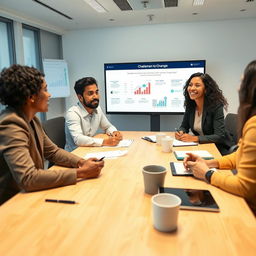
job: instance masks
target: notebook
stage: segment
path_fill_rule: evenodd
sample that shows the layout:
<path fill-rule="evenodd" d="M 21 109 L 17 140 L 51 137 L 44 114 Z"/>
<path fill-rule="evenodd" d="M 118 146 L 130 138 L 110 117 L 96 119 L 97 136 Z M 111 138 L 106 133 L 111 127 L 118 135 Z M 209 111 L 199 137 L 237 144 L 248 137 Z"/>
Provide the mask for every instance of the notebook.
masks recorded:
<path fill-rule="evenodd" d="M 192 210 L 203 211 L 208 211 L 219 212 L 220 210 L 218 205 L 209 190 L 204 190 L 190 189 L 180 188 L 160 187 L 159 190 L 160 193 L 169 193 L 174 194 L 181 198 L 181 204 L 180 209 Z"/>
<path fill-rule="evenodd" d="M 150 136 L 145 136 L 141 138 L 145 140 L 146 140 L 153 143 L 156 143 L 156 136 L 154 135 Z"/>
<path fill-rule="evenodd" d="M 178 140 L 174 139 L 173 144 L 174 147 L 189 146 L 195 146 L 199 144 L 196 142 L 185 142 Z"/>
<path fill-rule="evenodd" d="M 193 175 L 190 171 L 186 170 L 182 162 L 170 162 L 170 166 L 171 170 L 173 176 L 193 176 Z"/>
<path fill-rule="evenodd" d="M 204 150 L 195 150 L 193 151 L 174 151 L 175 156 L 177 160 L 183 160 L 186 156 L 187 158 L 187 154 L 185 153 L 192 153 L 196 155 L 198 155 L 204 159 L 212 159 L 214 158 L 208 151 Z"/>

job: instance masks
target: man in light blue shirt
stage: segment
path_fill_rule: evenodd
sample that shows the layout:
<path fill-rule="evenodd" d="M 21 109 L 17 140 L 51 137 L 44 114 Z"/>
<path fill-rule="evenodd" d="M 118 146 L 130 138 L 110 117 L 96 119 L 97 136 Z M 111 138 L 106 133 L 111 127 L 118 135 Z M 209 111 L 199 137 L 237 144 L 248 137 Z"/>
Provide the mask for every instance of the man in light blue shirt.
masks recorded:
<path fill-rule="evenodd" d="M 66 142 L 65 149 L 68 151 L 72 151 L 79 146 L 115 146 L 122 140 L 122 136 L 120 132 L 110 123 L 102 111 L 99 105 L 99 92 L 97 82 L 94 78 L 90 77 L 86 77 L 77 81 L 74 88 L 78 97 L 79 101 L 77 105 L 73 106 L 67 111 L 66 116 L 65 130 L 66 136 Z M 105 139 L 93 137 L 96 133 L 100 127 L 109 137 Z"/>

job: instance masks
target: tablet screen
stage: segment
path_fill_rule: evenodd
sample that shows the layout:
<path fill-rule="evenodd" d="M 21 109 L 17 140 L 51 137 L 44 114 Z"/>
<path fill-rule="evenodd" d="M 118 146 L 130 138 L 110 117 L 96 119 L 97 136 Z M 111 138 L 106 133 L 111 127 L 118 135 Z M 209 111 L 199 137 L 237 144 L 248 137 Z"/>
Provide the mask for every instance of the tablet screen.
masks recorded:
<path fill-rule="evenodd" d="M 205 190 L 190 189 L 178 188 L 160 187 L 159 190 L 160 193 L 169 193 L 174 194 L 180 197 L 182 202 L 180 208 L 183 209 L 195 210 L 210 211 L 214 211 L 218 212 L 219 208 L 216 202 L 210 192 L 211 191 Z"/>

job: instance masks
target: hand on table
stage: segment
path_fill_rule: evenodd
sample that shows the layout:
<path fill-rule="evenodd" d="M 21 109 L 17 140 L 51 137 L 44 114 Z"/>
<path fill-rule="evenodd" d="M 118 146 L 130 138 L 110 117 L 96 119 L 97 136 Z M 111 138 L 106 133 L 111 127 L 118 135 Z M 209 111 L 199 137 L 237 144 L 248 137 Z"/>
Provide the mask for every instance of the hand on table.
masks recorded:
<path fill-rule="evenodd" d="M 203 159 L 197 155 L 191 153 L 187 153 L 188 156 L 184 158 L 183 164 L 186 169 L 186 170 L 190 170 L 196 178 L 200 179 L 205 180 L 205 173 L 209 170 L 209 166 L 207 164 L 206 160 Z"/>
<path fill-rule="evenodd" d="M 86 160 L 83 159 L 78 162 L 77 176 L 77 178 L 95 178 L 99 176 L 102 168 L 104 167 L 104 161 L 98 161 L 98 159 L 96 158 L 90 158 Z"/>
<path fill-rule="evenodd" d="M 186 142 L 198 142 L 198 136 L 190 135 L 192 134 L 185 133 L 182 131 L 177 132 L 175 134 L 175 138 L 178 140 Z"/>

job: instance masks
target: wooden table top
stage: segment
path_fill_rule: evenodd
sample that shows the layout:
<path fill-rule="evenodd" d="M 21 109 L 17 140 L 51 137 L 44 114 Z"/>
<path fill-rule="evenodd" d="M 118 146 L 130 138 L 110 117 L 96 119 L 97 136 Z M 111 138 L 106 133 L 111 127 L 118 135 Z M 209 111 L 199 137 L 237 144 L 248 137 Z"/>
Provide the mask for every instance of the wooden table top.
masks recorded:
<path fill-rule="evenodd" d="M 199 211 L 180 210 L 177 231 L 172 233 L 163 233 L 155 230 L 152 224 L 151 201 L 151 196 L 144 193 L 142 167 L 151 164 L 161 165 L 170 170 L 169 161 L 175 161 L 174 153 L 163 153 L 160 146 L 141 139 L 142 136 L 155 134 L 152 132 L 123 132 L 125 139 L 135 139 L 130 148 L 81 147 L 75 150 L 75 154 L 82 156 L 89 152 L 93 152 L 128 149 L 128 153 L 124 156 L 114 159 L 106 159 L 104 168 L 99 178 L 81 181 L 74 185 L 30 193 L 19 193 L 0 207 L 0 255 L 92 255 L 146 255 L 176 255 L 183 256 L 194 255 L 198 256 L 223 255 L 242 256 L 256 255 L 256 244 L 255 240 L 256 228 L 256 219 L 242 198 L 228 193 L 192 177 L 173 177 L 169 170 L 165 179 L 165 186 L 204 189 L 209 189 L 220 207 L 220 213 Z M 214 144 L 204 144 L 197 146 L 189 147 L 190 150 L 206 149 L 215 156 L 220 156 Z M 45 203 L 45 198 L 52 198 L 74 200 L 79 203 L 74 205 L 55 203 Z M 176 150 L 184 150 L 189 148 L 181 147 Z"/>

